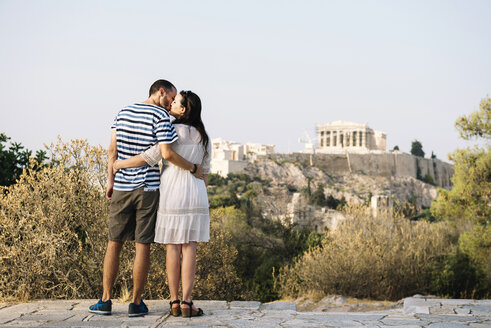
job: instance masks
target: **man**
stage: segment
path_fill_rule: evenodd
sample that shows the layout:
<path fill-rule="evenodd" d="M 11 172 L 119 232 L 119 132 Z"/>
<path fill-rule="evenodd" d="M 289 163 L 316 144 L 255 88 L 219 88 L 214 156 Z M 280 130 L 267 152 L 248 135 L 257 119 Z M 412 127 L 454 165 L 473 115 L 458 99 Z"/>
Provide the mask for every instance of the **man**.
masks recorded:
<path fill-rule="evenodd" d="M 90 312 L 101 314 L 111 314 L 112 306 L 111 298 L 113 285 L 119 269 L 120 253 L 124 242 L 128 240 L 134 240 L 136 250 L 133 268 L 133 298 L 128 311 L 129 317 L 145 315 L 149 310 L 141 298 L 149 269 L 150 245 L 154 239 L 154 229 L 159 197 L 160 174 L 158 166 L 150 167 L 149 165 L 136 168 L 119 170 L 114 176 L 113 169 L 113 163 L 118 159 L 125 159 L 139 154 L 158 142 L 161 146 L 170 156 L 166 156 L 170 162 L 192 173 L 197 177 L 201 177 L 201 165 L 190 163 L 172 150 L 171 144 L 179 138 L 170 121 L 169 112 L 170 106 L 176 95 L 177 91 L 173 84 L 165 80 L 158 80 L 152 84 L 149 93 L 149 98 L 142 103 L 135 104 L 124 108 L 117 114 L 112 129 L 111 141 L 108 151 L 108 182 L 106 197 L 110 202 L 110 209 L 108 225 L 109 235 L 103 270 L 103 294 L 101 299 L 89 308 Z"/>

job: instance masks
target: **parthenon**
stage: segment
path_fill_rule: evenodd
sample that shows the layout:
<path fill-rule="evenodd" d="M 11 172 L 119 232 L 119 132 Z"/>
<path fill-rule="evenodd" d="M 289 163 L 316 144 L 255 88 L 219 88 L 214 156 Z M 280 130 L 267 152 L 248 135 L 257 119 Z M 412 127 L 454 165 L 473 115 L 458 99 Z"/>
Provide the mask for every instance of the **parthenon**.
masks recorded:
<path fill-rule="evenodd" d="M 335 121 L 325 124 L 321 124 L 317 125 L 317 137 L 318 141 L 316 151 L 323 153 L 345 151 L 356 152 L 379 151 L 386 151 L 386 133 L 372 130 L 367 124 L 360 124 L 352 122 L 340 121 Z"/>

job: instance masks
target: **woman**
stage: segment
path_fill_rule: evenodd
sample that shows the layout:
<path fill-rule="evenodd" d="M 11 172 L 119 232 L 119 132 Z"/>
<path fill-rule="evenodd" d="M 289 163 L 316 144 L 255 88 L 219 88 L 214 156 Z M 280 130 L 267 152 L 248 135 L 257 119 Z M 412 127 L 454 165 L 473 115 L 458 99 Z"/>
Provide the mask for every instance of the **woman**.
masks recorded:
<path fill-rule="evenodd" d="M 201 102 L 199 97 L 191 91 L 181 91 L 176 97 L 171 106 L 170 114 L 178 118 L 173 124 L 175 128 L 179 138 L 172 146 L 173 150 L 191 163 L 201 163 L 203 174 L 203 180 L 195 178 L 190 172 L 168 163 L 161 176 L 159 209 L 157 215 L 155 230 L 155 242 L 166 244 L 166 267 L 168 278 L 171 298 L 170 311 L 173 316 L 180 316 L 187 317 L 204 315 L 202 309 L 196 308 L 193 304 L 191 297 L 196 267 L 196 248 L 198 242 L 207 242 L 209 238 L 209 207 L 206 186 L 210 163 L 211 146 L 201 118 Z M 158 144 L 145 152 L 126 160 L 116 161 L 113 168 L 117 171 L 122 168 L 135 167 L 145 165 L 155 166 L 162 158 Z M 180 278 L 182 282 L 183 301 L 181 306 L 178 295 Z"/>

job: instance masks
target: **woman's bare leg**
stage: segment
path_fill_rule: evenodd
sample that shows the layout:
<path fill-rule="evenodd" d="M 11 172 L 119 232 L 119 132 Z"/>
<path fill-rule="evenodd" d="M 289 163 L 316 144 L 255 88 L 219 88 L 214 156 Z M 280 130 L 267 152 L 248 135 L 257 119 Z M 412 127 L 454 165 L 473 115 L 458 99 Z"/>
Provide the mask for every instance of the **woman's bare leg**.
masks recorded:
<path fill-rule="evenodd" d="M 182 284 L 183 300 L 190 302 L 192 298 L 192 291 L 193 287 L 196 268 L 196 254 L 197 242 L 190 242 L 190 243 L 182 245 L 182 265 L 181 274 Z M 187 305 L 183 305 L 184 308 L 188 307 Z M 197 309 L 193 307 L 195 310 Z"/>
<path fill-rule="evenodd" d="M 166 267 L 170 292 L 170 297 L 171 301 L 179 299 L 178 293 L 179 291 L 180 273 L 181 263 L 180 259 L 181 255 L 181 244 L 166 244 Z M 172 306 L 176 308 L 180 305 L 176 304 Z"/>

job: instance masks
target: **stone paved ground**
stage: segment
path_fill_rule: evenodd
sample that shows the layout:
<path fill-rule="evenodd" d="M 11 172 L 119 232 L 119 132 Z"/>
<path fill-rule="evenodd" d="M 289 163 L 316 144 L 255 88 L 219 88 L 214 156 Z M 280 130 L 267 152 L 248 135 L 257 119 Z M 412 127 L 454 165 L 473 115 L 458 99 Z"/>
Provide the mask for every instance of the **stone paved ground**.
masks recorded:
<path fill-rule="evenodd" d="M 144 317 L 130 319 L 127 315 L 128 304 L 115 301 L 113 305 L 113 315 L 107 316 L 90 314 L 87 307 L 96 300 L 39 301 L 17 304 L 0 304 L 0 327 L 228 327 L 232 328 L 253 327 L 359 327 L 447 327 L 451 328 L 468 327 L 491 327 L 491 300 L 457 300 L 429 299 L 422 297 L 405 298 L 403 308 L 376 312 L 346 312 L 342 313 L 324 312 L 297 312 L 296 303 L 280 302 L 265 304 L 257 302 L 195 301 L 196 305 L 203 308 L 206 313 L 203 317 L 192 318 L 172 317 L 169 313 L 167 301 L 146 301 L 150 309 L 150 313 Z"/>

